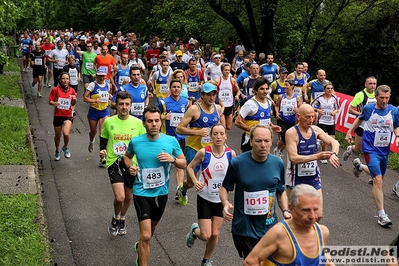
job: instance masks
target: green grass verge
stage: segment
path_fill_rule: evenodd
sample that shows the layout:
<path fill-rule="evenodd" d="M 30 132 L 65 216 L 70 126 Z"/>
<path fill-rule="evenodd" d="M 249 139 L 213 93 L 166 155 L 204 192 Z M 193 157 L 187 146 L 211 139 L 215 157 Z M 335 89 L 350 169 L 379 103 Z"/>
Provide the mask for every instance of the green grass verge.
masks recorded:
<path fill-rule="evenodd" d="M 17 59 L 14 57 L 10 57 L 8 61 L 8 65 L 4 67 L 4 71 L 7 72 L 20 72 L 20 69 L 17 63 Z"/>
<path fill-rule="evenodd" d="M 1 127 L 0 134 L 0 165 L 33 165 L 33 159 L 27 135 L 27 131 L 29 128 L 28 115 L 26 110 L 18 107 L 0 106 L 0 123 Z"/>
<path fill-rule="evenodd" d="M 22 97 L 21 88 L 20 90 L 19 82 L 20 76 L 18 75 L 1 75 L 0 90 L 0 97 L 7 97 L 13 99 L 21 99 Z"/>
<path fill-rule="evenodd" d="M 41 232 L 40 224 L 36 218 L 39 217 L 38 210 L 38 195 L 22 194 L 17 195 L 7 196 L 0 196 L 0 230 L 1 234 L 0 241 L 0 265 L 50 265 L 47 251 L 48 249 L 47 243 Z"/>
<path fill-rule="evenodd" d="M 396 152 L 392 152 L 389 154 L 388 163 L 388 167 L 391 169 L 395 170 L 399 170 L 399 154 L 395 153 Z M 335 136 L 341 147 L 346 148 L 348 145 L 347 141 L 345 139 L 345 134 L 344 134 L 340 132 L 336 131 L 336 135 Z"/>

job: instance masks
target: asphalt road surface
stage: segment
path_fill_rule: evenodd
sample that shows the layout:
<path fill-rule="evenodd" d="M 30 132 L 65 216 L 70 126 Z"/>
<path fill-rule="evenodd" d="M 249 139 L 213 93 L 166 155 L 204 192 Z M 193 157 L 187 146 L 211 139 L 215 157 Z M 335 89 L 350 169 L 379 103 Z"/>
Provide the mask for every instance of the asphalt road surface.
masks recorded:
<path fill-rule="evenodd" d="M 107 230 L 113 214 L 113 194 L 106 169 L 98 167 L 99 145 L 97 141 L 93 153 L 88 153 L 89 133 L 87 118 L 88 105 L 82 101 L 83 86 L 79 86 L 77 112 L 72 128 L 70 146 L 72 158 L 67 159 L 62 156 L 60 161 L 54 161 L 54 133 L 52 124 L 54 108 L 47 103 L 50 89 L 45 86 L 42 90 L 43 98 L 36 98 L 37 87 L 31 88 L 32 78 L 31 72 L 22 74 L 24 90 L 40 168 L 39 174 L 42 185 L 42 193 L 48 230 L 53 265 L 134 265 L 136 255 L 133 250 L 133 245 L 138 239 L 138 223 L 133 205 L 127 213 L 127 236 L 110 237 Z M 399 223 L 398 198 L 391 193 L 391 188 L 399 178 L 398 173 L 390 170 L 386 174 L 383 188 L 384 192 L 385 209 L 394 224 L 389 228 L 381 228 L 377 223 L 377 212 L 371 194 L 371 185 L 367 183 L 368 177 L 363 172 L 358 179 L 352 173 L 352 157 L 346 162 L 342 162 L 342 167 L 335 169 L 329 165 L 321 165 L 324 200 L 324 215 L 321 223 L 326 225 L 330 230 L 329 245 L 387 245 L 398 233 Z M 196 197 L 194 189 L 188 192 L 189 202 L 184 208 L 174 200 L 176 185 L 175 179 L 171 178 L 169 198 L 164 215 L 156 229 L 151 245 L 150 265 L 200 265 L 206 243 L 197 240 L 191 249 L 186 246 L 185 237 L 192 223 L 196 221 Z M 233 244 L 229 223 L 223 223 L 219 243 L 211 259 L 214 265 L 242 265 L 242 261 L 239 257 Z M 228 134 L 228 144 L 239 154 L 239 144 L 242 131 L 234 127 Z"/>

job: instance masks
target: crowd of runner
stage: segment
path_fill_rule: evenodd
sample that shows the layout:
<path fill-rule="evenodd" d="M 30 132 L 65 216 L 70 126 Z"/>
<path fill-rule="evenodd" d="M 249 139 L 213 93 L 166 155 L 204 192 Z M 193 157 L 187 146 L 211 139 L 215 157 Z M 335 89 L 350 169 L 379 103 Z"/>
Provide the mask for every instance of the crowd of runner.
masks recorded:
<path fill-rule="evenodd" d="M 319 265 L 318 257 L 326 255 L 316 243 L 326 243 L 329 233 L 326 227 L 317 223 L 323 217 L 323 199 L 318 162 L 339 168 L 339 144 L 335 139 L 335 117 L 340 108 L 332 82 L 326 79 L 326 71 L 318 69 L 315 79 L 309 76 L 307 62 L 297 62 L 293 71 L 286 66 L 274 63 L 274 55 L 246 51 L 240 40 L 229 41 L 226 47 L 212 48 L 210 44 L 201 44 L 191 37 L 188 41 L 178 38 L 173 42 L 155 37 L 144 43 L 134 33 L 90 32 L 79 32 L 68 29 L 64 31 L 46 31 L 24 32 L 19 40 L 23 58 L 23 73 L 32 68 L 33 80 L 32 87 L 37 86 L 37 96 L 42 98 L 42 86 L 52 87 L 48 103 L 54 106 L 55 160 L 60 161 L 62 152 L 67 159 L 72 157 L 68 145 L 77 101 L 79 84 L 83 84 L 83 101 L 90 104 L 87 116 L 90 129 L 87 152 L 94 152 L 96 136 L 99 140 L 99 166 L 107 168 L 114 194 L 114 212 L 108 231 L 113 236 L 126 234 L 125 216 L 133 200 L 139 222 L 140 238 L 134 246 L 137 256 L 136 265 L 148 265 L 151 239 L 167 203 L 171 168 L 175 165 L 177 186 L 175 197 L 184 207 L 188 203 L 187 189 L 194 188 L 197 192 L 198 223 L 193 223 L 186 238 L 187 247 L 191 247 L 197 238 L 207 242 L 201 265 L 211 265 L 210 258 L 216 246 L 223 221 L 231 221 L 234 244 L 245 265 L 287 265 L 291 260 L 300 265 Z M 388 103 L 391 91 L 387 85 L 377 86 L 377 79 L 372 76 L 366 78 L 365 88 L 355 95 L 349 112 L 357 117 L 345 139 L 350 143 L 355 132 L 355 143 L 345 150 L 343 157 L 345 162 L 353 152 L 364 151 L 365 165 L 357 158 L 353 159 L 354 175 L 359 176 L 362 170 L 369 174 L 373 197 L 378 213 L 378 224 L 385 228 L 392 224 L 384 209 L 382 185 L 392 138 L 399 144 L 399 115 L 397 109 Z M 240 155 L 227 146 L 227 134 L 234 124 L 243 130 Z M 278 224 L 276 212 L 276 202 L 286 220 Z M 270 154 L 274 132 L 279 135 L 276 147 Z M 305 238 L 295 238 L 299 232 L 316 232 Z M 233 204 L 229 200 L 230 191 L 235 191 Z M 283 164 L 282 157 L 286 149 L 287 165 Z M 393 191 L 399 198 L 399 186 L 395 185 Z"/>

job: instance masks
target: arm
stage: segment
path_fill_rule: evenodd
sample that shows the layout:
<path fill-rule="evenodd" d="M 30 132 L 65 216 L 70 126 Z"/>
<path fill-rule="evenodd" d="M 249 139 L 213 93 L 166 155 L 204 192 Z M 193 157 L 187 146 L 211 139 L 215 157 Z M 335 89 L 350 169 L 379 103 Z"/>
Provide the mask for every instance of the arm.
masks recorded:
<path fill-rule="evenodd" d="M 208 128 L 196 129 L 187 128 L 187 127 L 191 121 L 195 120 L 198 115 L 198 108 L 196 105 L 192 105 L 187 111 L 184 115 L 184 116 L 178 125 L 175 131 L 179 134 L 191 136 L 201 136 L 205 137 L 208 136 Z"/>
<path fill-rule="evenodd" d="M 334 152 L 326 151 L 317 153 L 310 155 L 299 155 L 297 151 L 297 147 L 298 137 L 296 130 L 293 126 L 286 132 L 286 148 L 290 159 L 293 165 L 294 164 L 299 164 L 309 162 L 316 160 L 329 159 L 333 153 Z"/>
<path fill-rule="evenodd" d="M 332 150 L 332 154 L 330 155 L 329 160 L 332 166 L 335 168 L 339 167 L 340 165 L 339 159 L 338 155 L 340 146 L 338 141 L 333 138 L 323 131 L 323 130 L 316 126 L 312 126 L 316 134 L 317 138 L 323 141 L 323 143 L 327 144 L 327 145 L 331 146 Z"/>
<path fill-rule="evenodd" d="M 352 141 L 352 132 L 354 132 L 358 126 L 360 126 L 363 121 L 364 120 L 360 120 L 358 116 L 350 128 L 347 132 L 345 138 L 346 142 L 347 141 L 350 145 Z"/>
<path fill-rule="evenodd" d="M 196 190 L 197 191 L 199 191 L 203 189 L 204 185 L 204 183 L 198 181 L 195 174 L 194 169 L 196 166 L 197 165 L 203 161 L 205 154 L 205 150 L 206 149 L 202 148 L 197 153 L 194 158 L 189 165 L 188 165 L 186 170 L 187 174 L 187 178 L 191 180 L 192 184 L 193 183 Z"/>
<path fill-rule="evenodd" d="M 175 157 L 174 155 L 169 154 L 165 152 L 161 152 L 157 157 L 160 162 L 167 162 L 173 164 L 178 168 L 183 169 L 186 167 L 186 160 L 184 155 L 182 152 L 179 156 Z"/>
<path fill-rule="evenodd" d="M 219 196 L 221 200 L 223 207 L 223 216 L 226 222 L 232 221 L 233 217 L 233 214 L 229 212 L 234 208 L 232 204 L 229 201 L 229 194 L 227 190 L 222 186 L 221 186 L 219 190 Z"/>
<path fill-rule="evenodd" d="M 351 114 L 357 116 L 358 116 L 362 113 L 358 111 L 356 106 L 353 106 L 351 105 L 348 111 L 350 115 Z"/>
<path fill-rule="evenodd" d="M 281 193 L 277 193 L 276 195 L 279 207 L 283 214 L 284 219 L 289 219 L 291 218 L 291 214 L 288 207 L 288 198 L 285 190 Z"/>
<path fill-rule="evenodd" d="M 248 126 L 244 123 L 244 119 L 241 114 L 239 114 L 236 119 L 235 121 L 235 125 L 239 128 L 247 132 L 251 131 L 250 130 L 250 127 Z"/>
<path fill-rule="evenodd" d="M 307 103 L 308 99 L 307 92 L 312 90 L 312 82 L 310 82 L 305 84 L 304 83 L 302 90 L 302 91 L 304 94 L 304 99 Z"/>
<path fill-rule="evenodd" d="M 125 154 L 123 157 L 126 168 L 130 171 L 129 172 L 132 176 L 136 176 L 138 172 L 138 166 L 135 166 L 134 167 L 132 157 L 133 159 L 134 154 L 130 154 L 127 150 Z"/>
<path fill-rule="evenodd" d="M 276 115 L 276 119 L 280 120 L 281 119 L 280 116 L 279 111 L 281 103 L 282 96 L 281 95 L 277 97 L 279 98 L 277 98 L 275 106 L 274 105 Z"/>
<path fill-rule="evenodd" d="M 262 262 L 277 251 L 281 247 L 279 247 L 281 239 L 284 238 L 283 233 L 286 234 L 283 229 L 281 225 L 277 224 L 270 229 L 261 239 L 252 250 L 249 255 L 245 258 L 244 262 L 244 266 L 260 266 Z"/>

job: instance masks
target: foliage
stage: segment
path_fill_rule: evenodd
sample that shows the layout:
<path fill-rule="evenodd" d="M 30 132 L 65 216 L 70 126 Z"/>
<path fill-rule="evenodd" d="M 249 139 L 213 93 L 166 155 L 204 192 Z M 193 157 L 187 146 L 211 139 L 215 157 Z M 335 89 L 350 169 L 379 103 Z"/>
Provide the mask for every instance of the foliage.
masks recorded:
<path fill-rule="evenodd" d="M 21 195 L 6 196 L 4 195 L 0 196 L 0 229 L 2 236 L 0 239 L 0 265 L 49 265 L 49 256 L 47 252 L 48 248 L 42 236 L 41 229 L 38 220 L 38 195 L 20 194 Z"/>
<path fill-rule="evenodd" d="M 2 78 L 0 85 L 0 97 L 5 97 L 13 99 L 18 99 L 22 98 L 21 90 L 19 86 L 19 79 L 20 79 L 19 75 L 3 75 Z"/>
<path fill-rule="evenodd" d="M 4 67 L 4 71 L 9 72 L 20 72 L 20 69 L 17 63 L 17 62 L 16 58 L 9 58 L 8 65 Z M 13 97 L 20 97 L 16 95 L 16 96 Z M 20 94 L 19 92 L 18 95 Z M 0 94 L 1 96 L 1 92 Z"/>

